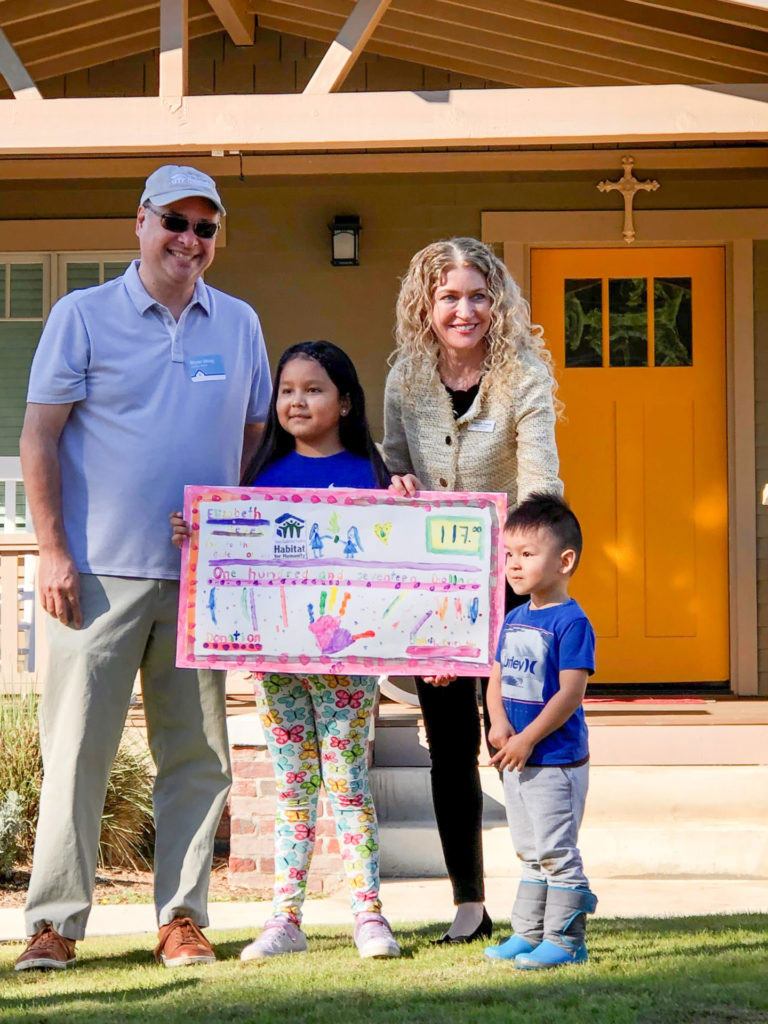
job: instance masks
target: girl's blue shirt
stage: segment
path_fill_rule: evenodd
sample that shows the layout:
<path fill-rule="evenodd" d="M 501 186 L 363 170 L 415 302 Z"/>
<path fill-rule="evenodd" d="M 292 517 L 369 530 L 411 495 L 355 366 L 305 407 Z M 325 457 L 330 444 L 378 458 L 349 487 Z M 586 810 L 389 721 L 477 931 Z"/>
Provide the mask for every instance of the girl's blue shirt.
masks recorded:
<path fill-rule="evenodd" d="M 344 451 L 331 456 L 319 457 L 304 456 L 293 451 L 264 468 L 251 483 L 252 486 L 271 486 L 325 488 L 362 488 L 379 489 L 373 467 L 366 457 Z"/>

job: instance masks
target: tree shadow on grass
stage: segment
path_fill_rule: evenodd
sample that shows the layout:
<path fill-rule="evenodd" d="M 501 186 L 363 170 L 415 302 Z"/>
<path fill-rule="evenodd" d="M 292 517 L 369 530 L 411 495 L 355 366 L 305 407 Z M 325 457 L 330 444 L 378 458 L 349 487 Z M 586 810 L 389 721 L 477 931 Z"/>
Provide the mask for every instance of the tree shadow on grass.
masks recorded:
<path fill-rule="evenodd" d="M 0 995 L 0 1019 L 6 1024 L 22 1021 L 37 1024 L 59 1016 L 73 1022 L 100 1019 L 98 1014 L 103 1014 L 104 1021 L 121 1020 L 142 1020 L 142 1016 L 136 1016 L 132 1011 L 137 1010 L 154 999 L 159 999 L 171 992 L 178 994 L 198 985 L 200 979 L 187 977 L 182 979 L 170 978 L 167 983 L 145 987 L 117 987 L 107 992 L 97 991 L 84 986 L 81 990 L 70 992 L 45 993 L 40 991 L 41 986 L 25 986 L 21 994 L 10 996 Z M 92 1004 L 99 1002 L 107 1005 L 83 1007 L 78 1005 L 86 1002 Z M 37 981 L 56 975 L 50 974 L 36 974 Z"/>

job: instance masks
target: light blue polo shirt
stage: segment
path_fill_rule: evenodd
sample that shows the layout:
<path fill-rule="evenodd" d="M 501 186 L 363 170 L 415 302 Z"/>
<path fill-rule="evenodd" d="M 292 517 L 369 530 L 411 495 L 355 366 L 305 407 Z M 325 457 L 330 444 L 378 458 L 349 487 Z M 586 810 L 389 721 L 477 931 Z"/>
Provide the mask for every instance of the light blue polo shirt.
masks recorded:
<path fill-rule="evenodd" d="M 32 363 L 27 401 L 44 404 L 74 404 L 59 444 L 64 524 L 70 550 L 80 572 L 154 579 L 177 579 L 181 557 L 170 541 L 169 511 L 182 508 L 184 484 L 228 485 L 238 483 L 244 424 L 265 421 L 271 390 L 269 367 L 258 317 L 246 303 L 197 280 L 193 298 L 177 321 L 143 288 L 136 260 L 122 276 L 102 285 L 66 294 L 51 310 Z"/>

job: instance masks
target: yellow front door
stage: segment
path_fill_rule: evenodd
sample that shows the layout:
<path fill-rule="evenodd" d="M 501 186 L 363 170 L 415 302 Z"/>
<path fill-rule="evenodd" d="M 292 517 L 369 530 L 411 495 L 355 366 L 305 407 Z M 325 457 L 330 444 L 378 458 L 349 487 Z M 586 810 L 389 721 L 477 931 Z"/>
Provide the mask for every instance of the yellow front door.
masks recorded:
<path fill-rule="evenodd" d="M 565 493 L 582 523 L 586 549 L 571 590 L 591 618 L 598 637 L 598 682 L 722 682 L 729 677 L 728 641 L 727 455 L 725 389 L 724 251 L 719 248 L 659 249 L 533 250 L 531 258 L 533 320 L 541 324 L 556 364 L 565 416 L 557 431 Z"/>

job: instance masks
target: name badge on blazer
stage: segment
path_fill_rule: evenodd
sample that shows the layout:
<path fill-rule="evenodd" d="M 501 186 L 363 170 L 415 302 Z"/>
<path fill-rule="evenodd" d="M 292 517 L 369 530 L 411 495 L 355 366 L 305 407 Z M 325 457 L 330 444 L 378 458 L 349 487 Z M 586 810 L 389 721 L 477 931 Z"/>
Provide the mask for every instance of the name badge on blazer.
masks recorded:
<path fill-rule="evenodd" d="M 198 357 L 189 357 L 188 364 L 190 378 L 193 383 L 212 381 L 221 381 L 226 380 L 226 376 L 222 356 L 218 354 L 211 354 Z"/>
<path fill-rule="evenodd" d="M 470 421 L 467 425 L 467 431 L 486 432 L 492 432 L 495 430 L 496 422 L 495 420 L 483 419 L 477 419 Z"/>

